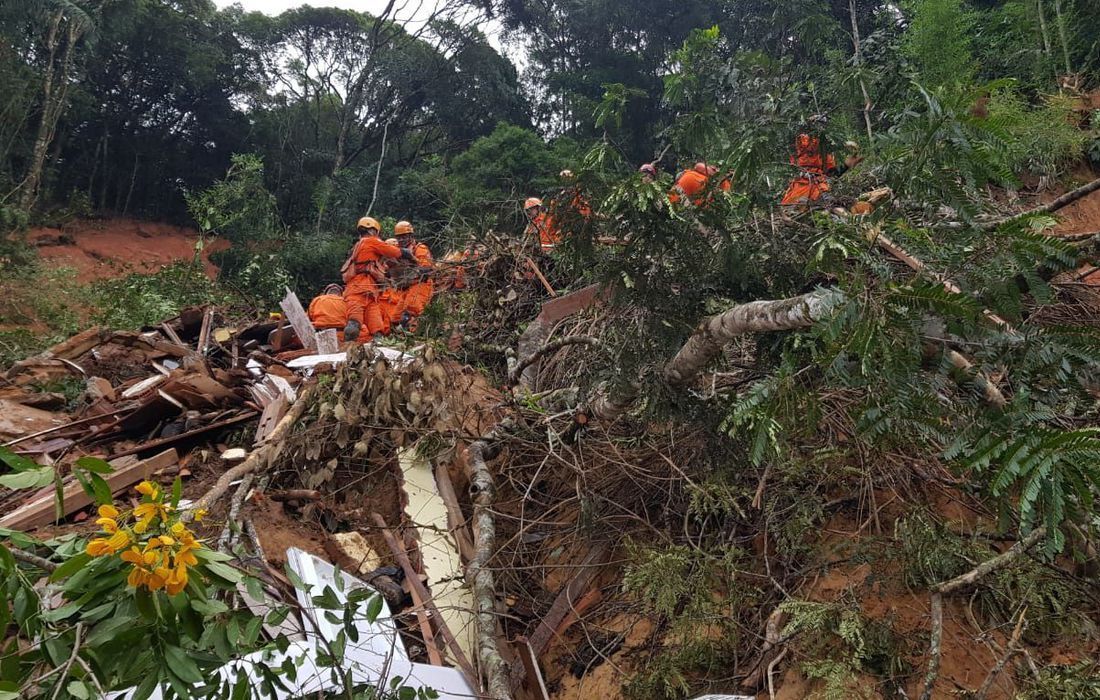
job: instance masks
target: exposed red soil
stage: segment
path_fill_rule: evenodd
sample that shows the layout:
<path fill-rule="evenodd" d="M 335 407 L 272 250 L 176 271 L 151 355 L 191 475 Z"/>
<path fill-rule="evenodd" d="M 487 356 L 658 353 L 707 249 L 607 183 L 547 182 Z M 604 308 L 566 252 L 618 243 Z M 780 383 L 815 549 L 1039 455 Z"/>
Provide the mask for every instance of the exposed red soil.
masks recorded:
<path fill-rule="evenodd" d="M 27 235 L 28 242 L 36 246 L 42 259 L 53 267 L 70 267 L 76 270 L 76 280 L 83 283 L 122 276 L 132 273 L 152 273 L 171 263 L 192 260 L 199 236 L 198 232 L 187 227 L 123 218 L 98 220 L 79 220 L 66 224 L 60 228 L 32 228 Z M 211 253 L 228 248 L 229 242 L 223 239 L 215 239 L 206 243 L 202 255 L 206 273 L 213 278 L 219 270 L 209 259 Z"/>

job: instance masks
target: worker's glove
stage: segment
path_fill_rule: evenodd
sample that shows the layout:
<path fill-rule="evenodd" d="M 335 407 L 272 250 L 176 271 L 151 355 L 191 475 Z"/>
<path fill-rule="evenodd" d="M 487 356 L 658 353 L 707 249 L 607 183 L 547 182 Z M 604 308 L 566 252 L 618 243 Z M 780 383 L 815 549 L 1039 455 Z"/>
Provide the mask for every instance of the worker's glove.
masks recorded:
<path fill-rule="evenodd" d="M 349 319 L 344 330 L 344 341 L 356 341 L 360 335 L 361 329 L 359 321 L 354 319 Z"/>
<path fill-rule="evenodd" d="M 864 160 L 863 156 L 855 155 L 850 155 L 846 157 L 844 162 L 846 167 L 850 169 L 854 167 Z"/>
<path fill-rule="evenodd" d="M 417 261 L 416 257 L 412 250 L 403 248 L 401 251 L 401 258 L 408 261 L 416 263 Z"/>
<path fill-rule="evenodd" d="M 411 314 L 406 311 L 402 313 L 400 324 L 405 327 L 409 327 L 408 326 L 412 318 Z"/>

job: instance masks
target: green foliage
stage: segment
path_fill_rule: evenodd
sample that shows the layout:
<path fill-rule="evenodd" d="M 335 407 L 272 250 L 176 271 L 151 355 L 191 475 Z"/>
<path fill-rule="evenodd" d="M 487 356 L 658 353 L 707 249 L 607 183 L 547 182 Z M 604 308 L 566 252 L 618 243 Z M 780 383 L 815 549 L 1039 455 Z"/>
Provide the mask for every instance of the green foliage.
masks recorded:
<path fill-rule="evenodd" d="M 944 582 L 964 573 L 989 554 L 988 549 L 967 541 L 950 532 L 940 524 L 925 514 L 919 513 L 896 521 L 894 538 L 900 547 L 897 557 L 904 568 L 904 578 L 908 585 L 921 588 Z"/>
<path fill-rule="evenodd" d="M 97 320 L 107 326 L 120 329 L 133 329 L 156 324 L 179 313 L 184 308 L 208 303 L 229 304 L 234 298 L 206 276 L 202 268 L 193 263 L 178 262 L 165 267 L 153 274 L 134 274 L 121 278 L 101 280 L 90 285 L 88 297 L 97 309 Z"/>
<path fill-rule="evenodd" d="M 1040 670 L 1039 678 L 1026 686 L 1018 696 L 1019 700 L 1100 700 L 1100 669 L 1095 662 L 1084 661 L 1067 666 L 1048 666 Z"/>
<path fill-rule="evenodd" d="M 252 243 L 272 238 L 280 234 L 280 227 L 275 199 L 267 190 L 264 183 L 264 166 L 262 160 L 254 154 L 237 154 L 232 157 L 232 164 L 223 179 L 200 193 L 187 195 L 187 203 L 191 213 L 203 233 L 223 236 L 236 244 Z"/>
<path fill-rule="evenodd" d="M 950 87 L 969 84 L 974 77 L 975 65 L 970 46 L 971 30 L 975 20 L 974 16 L 962 0 L 920 0 L 904 5 L 910 20 L 903 45 L 905 51 L 917 68 L 920 81 L 928 87 Z"/>
<path fill-rule="evenodd" d="M 790 616 L 782 634 L 784 638 L 793 638 L 797 634 L 797 644 L 807 660 L 802 663 L 802 670 L 808 677 L 824 680 L 824 687 L 816 697 L 832 700 L 848 697 L 854 692 L 861 692 L 857 674 L 870 673 L 891 684 L 898 684 L 908 672 L 903 644 L 886 622 L 868 619 L 852 604 L 814 602 L 799 600 L 787 600 L 779 608 Z"/>
<path fill-rule="evenodd" d="M 1061 177 L 1073 163 L 1082 157 L 1090 133 L 1077 125 L 1071 102 L 1068 98 L 1056 96 L 1047 97 L 1039 105 L 1032 107 L 1015 90 L 999 89 L 994 91 L 987 105 L 989 122 L 1005 135 L 1005 140 L 1010 146 L 1010 167 L 1017 172 L 1025 171 L 1051 178 Z"/>

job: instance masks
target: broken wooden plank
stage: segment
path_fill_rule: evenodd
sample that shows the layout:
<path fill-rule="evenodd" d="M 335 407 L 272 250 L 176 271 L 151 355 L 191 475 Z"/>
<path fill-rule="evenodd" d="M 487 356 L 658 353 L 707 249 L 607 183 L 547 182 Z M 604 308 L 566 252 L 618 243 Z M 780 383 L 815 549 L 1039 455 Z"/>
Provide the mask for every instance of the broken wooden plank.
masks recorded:
<path fill-rule="evenodd" d="M 537 700 L 549 700 L 550 696 L 533 650 L 530 645 L 529 641 L 525 636 L 520 636 L 515 640 L 525 672 L 525 686 L 529 693 Z"/>
<path fill-rule="evenodd" d="M 267 439 L 283 417 L 289 411 L 290 402 L 287 394 L 281 393 L 265 406 L 259 421 L 254 439 L 254 445 L 259 445 Z"/>
<path fill-rule="evenodd" d="M 317 333 L 317 350 L 318 354 L 336 354 L 339 350 L 338 337 L 336 329 L 327 329 Z"/>
<path fill-rule="evenodd" d="M 214 313 L 213 309 L 209 309 L 204 313 L 200 331 L 197 343 L 198 351 L 201 355 L 205 355 L 207 351 L 213 318 Z"/>
<path fill-rule="evenodd" d="M 108 336 L 108 330 L 97 326 L 88 329 L 65 340 L 30 358 L 17 362 L 7 371 L 6 376 L 10 378 L 18 374 L 24 367 L 53 359 L 66 359 L 71 360 L 76 358 L 104 342 Z"/>
<path fill-rule="evenodd" d="M 314 350 L 318 348 L 316 332 L 305 311 L 295 293 L 286 287 L 287 294 L 280 302 L 280 306 L 294 330 L 304 349 Z"/>
<path fill-rule="evenodd" d="M 590 550 L 577 572 L 560 592 L 548 612 L 543 617 L 535 631 L 529 639 L 533 653 L 538 657 L 546 650 L 554 638 L 554 633 L 570 611 L 586 592 L 607 561 L 611 550 L 607 544 L 599 543 Z"/>
<path fill-rule="evenodd" d="M 145 379 L 131 386 L 120 393 L 120 398 L 127 399 L 134 398 L 158 386 L 166 380 L 166 376 L 161 374 L 156 374 Z"/>
<path fill-rule="evenodd" d="M 421 599 L 421 604 L 432 614 L 438 625 L 438 631 L 445 641 L 457 666 L 463 671 L 472 687 L 478 687 L 478 676 L 450 631 L 444 623 L 430 595 L 414 569 L 404 548 L 398 541 L 394 534 L 389 530 L 382 516 L 377 513 L 372 513 L 372 518 L 374 522 L 380 529 L 382 535 L 406 575 L 406 580 Z"/>
<path fill-rule="evenodd" d="M 131 465 L 118 468 L 114 472 L 103 477 L 113 493 L 117 493 L 138 482 L 150 478 L 155 472 L 178 462 L 178 455 L 175 449 L 168 449 L 150 458 Z M 0 527 L 25 531 L 54 522 L 55 510 L 55 495 L 51 488 L 47 493 L 41 494 L 0 520 Z M 83 489 L 79 482 L 74 480 L 63 488 L 63 516 L 67 516 L 92 504 L 93 500 Z"/>
<path fill-rule="evenodd" d="M 168 323 L 161 323 L 160 326 L 165 335 L 171 342 L 181 346 L 187 346 L 176 332 Z"/>

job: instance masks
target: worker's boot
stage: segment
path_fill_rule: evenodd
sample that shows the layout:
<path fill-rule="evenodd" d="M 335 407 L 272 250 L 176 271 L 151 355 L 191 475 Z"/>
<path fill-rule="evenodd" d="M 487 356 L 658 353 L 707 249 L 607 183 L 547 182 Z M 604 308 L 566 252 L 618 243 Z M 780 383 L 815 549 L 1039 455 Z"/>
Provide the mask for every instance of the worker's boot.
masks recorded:
<path fill-rule="evenodd" d="M 344 329 L 344 340 L 349 342 L 356 341 L 360 334 L 361 329 L 360 322 L 354 319 L 349 319 Z"/>

